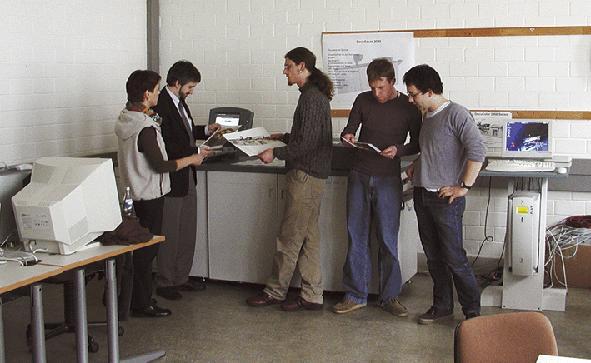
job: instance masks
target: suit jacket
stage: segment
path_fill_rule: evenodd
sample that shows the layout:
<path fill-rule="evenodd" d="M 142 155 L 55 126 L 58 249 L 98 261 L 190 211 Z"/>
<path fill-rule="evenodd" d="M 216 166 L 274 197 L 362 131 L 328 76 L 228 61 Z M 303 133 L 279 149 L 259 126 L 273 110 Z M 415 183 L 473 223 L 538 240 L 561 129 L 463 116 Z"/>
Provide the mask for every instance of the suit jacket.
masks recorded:
<path fill-rule="evenodd" d="M 196 146 L 191 144 L 189 135 L 177 108 L 165 87 L 161 90 L 157 106 L 154 109 L 162 118 L 161 130 L 169 160 L 172 160 L 192 155 L 198 151 Z M 175 197 L 182 197 L 187 195 L 189 183 L 189 171 L 196 182 L 196 175 L 195 168 L 192 166 L 175 172 L 170 172 L 171 192 L 167 195 Z M 193 125 L 192 131 L 194 139 L 206 139 L 204 126 Z M 188 117 L 192 119 L 191 113 L 187 105 L 184 100 L 179 100 L 183 105 Z"/>

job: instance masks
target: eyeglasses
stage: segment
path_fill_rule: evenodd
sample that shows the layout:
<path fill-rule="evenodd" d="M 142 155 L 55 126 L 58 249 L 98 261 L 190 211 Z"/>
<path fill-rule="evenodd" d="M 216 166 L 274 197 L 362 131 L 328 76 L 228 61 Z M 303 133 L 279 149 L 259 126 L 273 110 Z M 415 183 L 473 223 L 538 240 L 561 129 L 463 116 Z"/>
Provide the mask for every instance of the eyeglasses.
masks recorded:
<path fill-rule="evenodd" d="M 419 95 L 424 93 L 425 92 L 420 92 L 414 93 L 408 92 L 408 96 L 412 98 L 416 98 Z"/>

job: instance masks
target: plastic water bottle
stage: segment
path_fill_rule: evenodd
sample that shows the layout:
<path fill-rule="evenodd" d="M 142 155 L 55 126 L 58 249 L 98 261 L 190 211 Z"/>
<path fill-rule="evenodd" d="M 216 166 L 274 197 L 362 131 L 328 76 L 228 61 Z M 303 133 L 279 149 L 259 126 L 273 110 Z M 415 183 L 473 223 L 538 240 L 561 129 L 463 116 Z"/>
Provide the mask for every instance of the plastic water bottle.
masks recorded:
<path fill-rule="evenodd" d="M 133 200 L 131 196 L 130 186 L 126 186 L 125 194 L 123 200 L 123 204 L 122 208 L 124 216 L 126 216 L 130 217 L 135 216 L 135 213 L 133 205 Z"/>

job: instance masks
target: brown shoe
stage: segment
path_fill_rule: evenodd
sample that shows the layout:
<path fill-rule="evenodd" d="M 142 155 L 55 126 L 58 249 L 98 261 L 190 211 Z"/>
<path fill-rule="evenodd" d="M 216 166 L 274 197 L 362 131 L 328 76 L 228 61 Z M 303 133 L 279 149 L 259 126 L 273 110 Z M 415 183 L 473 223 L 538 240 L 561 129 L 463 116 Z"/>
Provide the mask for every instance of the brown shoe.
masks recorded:
<path fill-rule="evenodd" d="M 383 309 L 388 312 L 395 316 L 400 317 L 406 317 L 408 316 L 408 312 L 407 308 L 403 305 L 396 299 L 392 299 L 387 302 L 386 302 L 381 305 L 382 309 Z"/>
<path fill-rule="evenodd" d="M 366 306 L 368 304 L 364 303 L 357 303 L 349 299 L 345 298 L 342 301 L 333 306 L 333 311 L 337 314 L 343 314 L 351 312 L 362 308 Z"/>
<path fill-rule="evenodd" d="M 309 302 L 305 300 L 301 297 L 298 297 L 294 300 L 290 301 L 286 301 L 281 304 L 281 309 L 285 311 L 296 311 L 304 309 L 305 310 L 322 310 L 323 304 Z"/>
<path fill-rule="evenodd" d="M 453 310 L 445 311 L 440 311 L 437 307 L 431 306 L 429 310 L 425 313 L 419 316 L 418 323 L 422 325 L 428 325 L 432 324 L 437 321 L 453 317 Z"/>
<path fill-rule="evenodd" d="M 267 306 L 276 304 L 280 304 L 284 301 L 276 299 L 264 292 L 258 295 L 247 298 L 246 303 L 250 306 L 254 307 Z"/>

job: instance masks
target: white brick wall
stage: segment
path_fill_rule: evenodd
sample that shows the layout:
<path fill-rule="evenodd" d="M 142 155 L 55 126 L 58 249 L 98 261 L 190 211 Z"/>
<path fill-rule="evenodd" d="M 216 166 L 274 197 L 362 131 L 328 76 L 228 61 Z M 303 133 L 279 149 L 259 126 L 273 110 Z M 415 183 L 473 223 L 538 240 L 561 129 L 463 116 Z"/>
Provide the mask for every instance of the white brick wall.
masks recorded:
<path fill-rule="evenodd" d="M 246 107 L 255 110 L 255 123 L 274 131 L 288 131 L 298 95 L 297 89 L 288 87 L 281 71 L 285 52 L 297 46 L 311 47 L 321 64 L 321 32 L 462 27 L 591 25 L 591 0 L 390 0 L 204 0 L 184 1 L 161 0 L 161 74 L 165 75 L 170 65 L 178 59 L 190 59 L 200 68 L 203 79 L 190 103 L 197 121 L 205 123 L 210 107 L 229 105 Z M 43 155 L 66 155 L 87 154 L 115 149 L 116 143 L 112 130 L 114 120 L 125 100 L 124 82 L 131 70 L 146 67 L 146 5 L 144 0 L 106 0 L 98 2 L 62 0 L 49 2 L 24 1 L 0 3 L 0 38 L 4 51 L 0 53 L 0 160 L 11 163 L 32 160 Z M 587 36 L 549 37 L 437 38 L 416 40 L 416 61 L 429 63 L 439 70 L 446 87 L 446 95 L 470 108 L 487 108 L 549 110 L 589 110 L 591 105 L 591 37 Z M 556 153 L 591 158 L 591 131 L 584 121 L 561 120 L 554 123 Z M 548 220 L 560 219 L 570 211 L 591 213 L 587 193 L 551 193 Z M 475 191 L 468 200 L 467 227 L 475 237 L 482 231 L 486 201 L 484 191 Z M 499 242 L 504 232 L 502 221 L 504 191 L 496 192 L 487 230 Z M 347 119 L 334 118 L 333 131 L 338 135 Z M 470 239 L 466 244 L 471 254 L 480 241 Z M 494 246 L 483 250 L 494 254 L 501 250 Z"/>
<path fill-rule="evenodd" d="M 114 121 L 126 100 L 125 81 L 131 71 L 146 67 L 146 5 L 144 0 L 108 0 L 97 2 L 62 0 L 48 2 L 34 1 L 0 2 L 0 43 L 3 49 L 0 56 L 0 135 L 0 161 L 11 163 L 33 160 L 41 156 L 54 155 L 85 155 L 116 149 L 116 141 L 113 131 Z"/>
<path fill-rule="evenodd" d="M 453 27 L 590 25 L 591 16 L 584 16 L 589 6 L 584 0 L 530 0 L 519 2 L 504 0 L 487 0 L 363 1 L 332 1 L 238 0 L 216 1 L 206 6 L 200 1 L 179 3 L 171 0 L 161 0 L 162 25 L 161 34 L 161 73 L 165 74 L 171 63 L 180 58 L 192 59 L 202 71 L 203 81 L 198 91 L 211 91 L 206 101 L 197 96 L 191 100 L 193 108 L 197 109 L 226 104 L 254 108 L 262 105 L 283 107 L 267 108 L 264 114 L 255 113 L 255 125 L 282 127 L 271 131 L 285 131 L 289 129 L 292 110 L 297 100 L 297 90 L 288 87 L 281 73 L 284 52 L 296 46 L 310 46 L 321 62 L 321 31 L 349 31 Z M 540 37 L 441 38 L 424 38 L 416 40 L 416 59 L 418 63 L 427 62 L 437 68 L 444 81 L 446 95 L 470 108 L 553 110 L 589 110 L 591 103 L 591 36 L 546 36 Z M 588 133 L 579 134 L 574 140 L 559 129 L 570 129 L 572 125 L 582 122 L 556 121 L 555 152 L 582 158 L 591 157 Z M 343 121 L 334 119 L 334 134 L 340 133 Z M 199 121 L 204 122 L 208 113 L 198 110 Z M 285 103 L 286 93 L 290 99 Z"/>
<path fill-rule="evenodd" d="M 321 65 L 321 32 L 461 27 L 591 25 L 591 1 L 585 0 L 416 0 L 286 1 L 227 0 L 229 9 L 236 2 L 243 4 L 238 28 L 229 24 L 227 11 L 222 7 L 214 11 L 201 9 L 202 2 L 184 3 L 182 8 L 173 0 L 161 0 L 163 23 L 162 42 L 171 46 L 162 49 L 161 73 L 165 73 L 171 63 L 179 58 L 189 58 L 192 53 L 206 52 L 205 63 L 198 58 L 193 59 L 204 75 L 198 93 L 225 78 L 233 92 L 215 90 L 205 103 L 195 96 L 191 102 L 192 109 L 200 111 L 216 105 L 235 105 L 255 109 L 255 125 L 265 126 L 271 131 L 288 131 L 298 94 L 297 89 L 288 87 L 281 73 L 284 53 L 297 46 L 311 47 Z M 553 36 L 548 37 L 434 38 L 416 39 L 416 59 L 418 63 L 428 63 L 438 69 L 444 81 L 446 95 L 470 108 L 526 109 L 537 110 L 591 110 L 591 36 Z M 584 121 L 554 121 L 555 152 L 581 158 L 591 158 L 591 127 Z M 487 200 L 487 191 L 481 188 L 470 192 L 465 215 L 465 233 L 467 253 L 475 254 L 484 237 Z M 507 189 L 493 189 L 486 230 L 494 239 L 486 243 L 482 251 L 484 256 L 497 256 L 501 253 L 506 224 Z M 548 222 L 559 221 L 568 215 L 591 212 L 590 193 L 552 192 L 549 199 Z M 168 35 L 177 33 L 172 21 L 181 13 L 189 17 L 205 14 L 211 24 L 206 28 L 187 27 L 186 34 L 194 39 L 208 39 L 207 44 L 189 43 Z M 231 59 L 240 68 L 239 77 L 232 76 L 225 66 L 218 68 L 212 67 L 230 54 L 241 54 Z M 334 118 L 333 131 L 337 136 L 347 122 L 345 118 Z M 199 112 L 201 123 L 206 121 L 207 112 Z"/>

